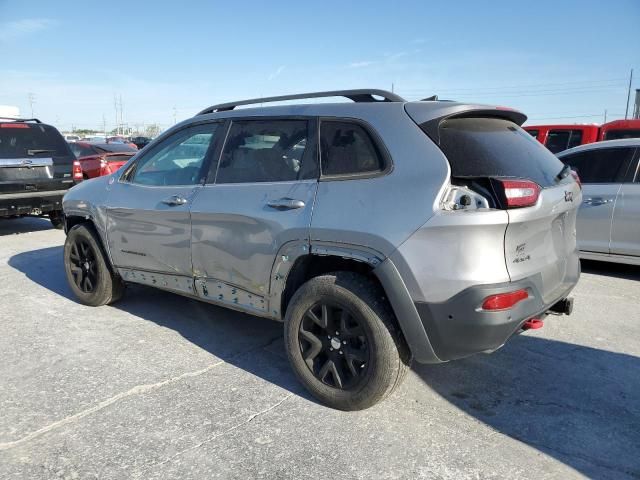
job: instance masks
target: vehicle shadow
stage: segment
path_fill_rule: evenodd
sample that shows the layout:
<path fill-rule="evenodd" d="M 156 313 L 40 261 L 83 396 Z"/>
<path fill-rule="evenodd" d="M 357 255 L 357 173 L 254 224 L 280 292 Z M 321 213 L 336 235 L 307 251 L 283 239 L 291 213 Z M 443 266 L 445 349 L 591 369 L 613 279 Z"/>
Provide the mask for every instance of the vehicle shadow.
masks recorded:
<path fill-rule="evenodd" d="M 53 229 L 53 227 L 49 219 L 44 217 L 23 217 L 21 218 L 0 218 L 0 237 L 2 236 L 25 233 Z"/>
<path fill-rule="evenodd" d="M 636 265 L 630 265 L 583 259 L 581 262 L 581 268 L 583 273 L 589 273 L 591 274 L 604 275 L 623 279 L 640 280 L 640 266 Z"/>
<path fill-rule="evenodd" d="M 590 477 L 640 478 L 640 357 L 542 338 L 536 332 L 519 335 L 493 355 L 480 355 L 441 365 L 414 365 L 414 371 L 424 384 L 406 385 L 404 394 L 424 397 L 433 391 L 459 409 L 500 433 L 520 441 Z M 314 401 L 291 372 L 283 352 L 281 324 L 142 286 L 133 286 L 130 293 L 114 307 L 177 332 L 189 341 L 228 363 L 304 398 Z M 73 300 L 62 266 L 62 246 L 57 246 L 14 255 L 8 264 L 39 285 L 59 295 Z M 431 391 L 425 392 L 424 385 Z"/>
<path fill-rule="evenodd" d="M 640 358 L 634 356 L 542 338 L 533 333 L 527 333 L 514 338 L 500 350 L 490 355 L 479 354 L 469 358 L 441 365 L 415 365 L 414 370 L 424 383 L 456 407 L 499 432 L 537 449 L 591 478 L 640 478 Z"/>
<path fill-rule="evenodd" d="M 137 285 L 130 285 L 123 299 L 112 306 L 142 319 L 175 331 L 187 340 L 224 361 L 291 392 L 316 402 L 297 381 L 290 369 L 283 349 L 282 324 L 274 321 L 234 311 L 149 287 Z M 55 246 L 14 255 L 8 262 L 11 267 L 21 272 L 38 285 L 75 302 L 75 298 L 67 282 L 63 266 L 63 246 Z"/>

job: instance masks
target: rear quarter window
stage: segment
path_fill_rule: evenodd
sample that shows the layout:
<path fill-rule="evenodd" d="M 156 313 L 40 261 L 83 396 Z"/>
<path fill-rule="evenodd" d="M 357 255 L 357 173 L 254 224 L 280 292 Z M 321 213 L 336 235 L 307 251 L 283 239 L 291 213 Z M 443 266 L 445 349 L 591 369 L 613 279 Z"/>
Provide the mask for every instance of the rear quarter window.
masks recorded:
<path fill-rule="evenodd" d="M 446 119 L 440 124 L 439 137 L 439 145 L 450 164 L 453 178 L 483 178 L 500 177 L 529 179 L 544 187 L 556 185 L 556 177 L 562 169 L 563 165 L 552 153 L 523 129 L 511 121 L 499 118 L 472 117 Z"/>
<path fill-rule="evenodd" d="M 355 122 L 322 120 L 320 131 L 321 153 L 321 171 L 323 176 L 371 175 L 385 171 L 385 160 L 379 147 L 364 127 Z"/>

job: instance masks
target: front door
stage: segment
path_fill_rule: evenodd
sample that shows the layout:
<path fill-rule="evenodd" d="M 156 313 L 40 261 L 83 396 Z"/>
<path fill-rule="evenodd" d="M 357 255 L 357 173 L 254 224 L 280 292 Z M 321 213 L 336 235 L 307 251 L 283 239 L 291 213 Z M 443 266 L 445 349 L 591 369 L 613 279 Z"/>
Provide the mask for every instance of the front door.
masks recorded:
<path fill-rule="evenodd" d="M 190 244 L 191 240 L 191 226 L 189 208 L 203 183 L 203 172 L 208 169 L 207 159 L 219 127 L 219 123 L 207 123 L 181 129 L 141 154 L 120 179 L 112 184 L 107 203 L 107 233 L 109 249 L 115 266 L 133 271 L 127 273 L 133 277 L 126 279 L 133 281 L 152 278 L 140 272 L 151 272 L 191 277 L 192 272 Z M 162 283 L 168 280 L 163 277 L 153 277 L 150 281 L 162 282 L 157 286 L 169 287 Z"/>
<path fill-rule="evenodd" d="M 233 120 L 230 125 L 219 163 L 211 172 L 209 184 L 205 185 L 194 200 L 191 208 L 193 265 L 198 294 L 206 299 L 263 315 L 270 315 L 268 300 L 271 272 L 277 255 L 283 246 L 294 245 L 301 249 L 308 246 L 311 215 L 317 188 L 317 155 L 312 126 L 315 121 L 304 119 L 276 119 Z"/>
<path fill-rule="evenodd" d="M 610 249 L 611 235 L 611 226 L 618 192 L 621 186 L 621 182 L 627 171 L 633 151 L 627 148 L 596 148 L 561 157 L 562 162 L 570 165 L 579 175 L 583 185 L 583 201 L 578 214 L 576 229 L 579 249 L 583 251 L 609 254 Z"/>

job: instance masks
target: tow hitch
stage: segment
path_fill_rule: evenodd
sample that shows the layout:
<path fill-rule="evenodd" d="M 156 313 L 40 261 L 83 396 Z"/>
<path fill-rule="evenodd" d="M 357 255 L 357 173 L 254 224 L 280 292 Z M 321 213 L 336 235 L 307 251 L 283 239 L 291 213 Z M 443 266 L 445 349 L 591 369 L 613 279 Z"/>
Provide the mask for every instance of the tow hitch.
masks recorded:
<path fill-rule="evenodd" d="M 523 329 L 521 330 L 537 329 L 541 328 L 544 326 L 544 322 L 542 319 L 536 318 L 532 318 L 530 319 L 525 321 L 521 328 Z"/>

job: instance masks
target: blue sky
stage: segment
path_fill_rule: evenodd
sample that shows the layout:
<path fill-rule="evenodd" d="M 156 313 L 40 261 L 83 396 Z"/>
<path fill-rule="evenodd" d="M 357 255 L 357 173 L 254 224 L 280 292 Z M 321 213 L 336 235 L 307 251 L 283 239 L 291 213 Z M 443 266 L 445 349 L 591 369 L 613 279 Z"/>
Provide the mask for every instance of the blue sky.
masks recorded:
<path fill-rule="evenodd" d="M 244 98 L 319 90 L 372 87 L 391 89 L 411 100 L 437 94 L 442 98 L 513 106 L 529 114 L 530 123 L 601 122 L 606 108 L 610 119 L 624 117 L 629 69 L 635 68 L 634 88 L 640 88 L 640 0 L 492 1 L 320 1 L 243 2 L 235 1 L 130 2 L 110 1 L 93 2 L 0 0 L 0 104 L 18 106 L 24 115 L 31 114 L 27 94 L 34 93 L 34 114 L 62 129 L 101 126 L 104 117 L 109 128 L 115 123 L 114 95 L 122 96 L 124 118 L 130 125 L 156 122 L 166 126 L 187 117 L 210 104 Z"/>

